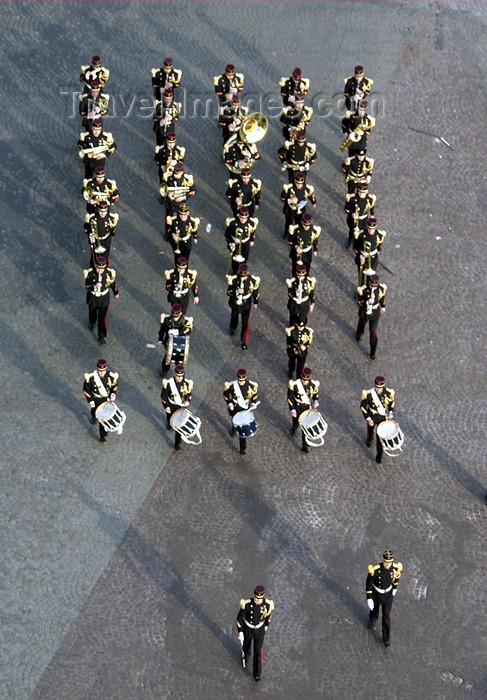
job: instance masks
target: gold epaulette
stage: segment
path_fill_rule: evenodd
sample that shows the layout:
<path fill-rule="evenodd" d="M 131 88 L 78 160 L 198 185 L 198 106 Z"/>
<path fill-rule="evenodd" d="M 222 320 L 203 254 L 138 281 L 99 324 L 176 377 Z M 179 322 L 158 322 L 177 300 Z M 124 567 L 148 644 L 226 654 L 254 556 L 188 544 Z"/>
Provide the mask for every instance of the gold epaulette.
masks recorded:
<path fill-rule="evenodd" d="M 311 380 L 312 386 L 314 382 L 314 387 L 317 389 L 319 389 L 320 383 L 320 381 L 318 380 Z"/>
<path fill-rule="evenodd" d="M 237 277 L 237 275 L 226 275 L 227 283 L 229 286 L 233 284 L 234 281 Z"/>
<path fill-rule="evenodd" d="M 105 132 L 104 131 L 103 136 L 106 139 L 104 140 L 111 141 L 109 140 L 113 141 L 113 136 L 111 132 Z"/>
<path fill-rule="evenodd" d="M 279 86 L 281 87 L 285 87 L 286 83 L 288 79 L 289 78 L 284 77 L 280 77 L 282 78 L 279 81 Z"/>
<path fill-rule="evenodd" d="M 236 219 L 229 217 L 225 219 L 225 226 L 228 227 L 232 221 L 236 221 L 234 220 Z"/>
<path fill-rule="evenodd" d="M 268 608 L 269 614 L 273 612 L 275 607 L 274 604 L 273 600 L 267 599 L 266 598 L 267 605 L 268 603 Z"/>
<path fill-rule="evenodd" d="M 262 185 L 262 181 L 259 179 L 254 179 L 254 187 L 257 187 L 255 188 L 260 189 Z"/>
<path fill-rule="evenodd" d="M 199 226 L 200 222 L 200 218 L 198 217 L 193 217 L 189 219 L 191 220 L 189 221 L 193 221 L 196 228 Z"/>
<path fill-rule="evenodd" d="M 213 79 L 213 83 L 215 87 L 218 86 L 218 83 L 221 77 L 222 76 L 214 76 Z"/>
<path fill-rule="evenodd" d="M 230 179 L 227 181 L 227 185 L 229 188 L 233 187 L 234 184 L 237 183 L 238 180 L 236 179 Z"/>
<path fill-rule="evenodd" d="M 401 562 L 398 562 L 392 565 L 396 568 L 397 568 L 398 572 L 402 572 L 403 566 Z"/>
<path fill-rule="evenodd" d="M 115 372 L 110 372 L 109 375 L 113 380 L 115 384 L 117 383 L 119 378 L 119 374 Z"/>
<path fill-rule="evenodd" d="M 84 374 L 84 378 L 86 382 L 90 382 L 89 381 L 94 375 L 94 373 L 92 372 L 90 373 L 86 373 Z"/>
<path fill-rule="evenodd" d="M 226 391 L 232 386 L 233 382 L 224 382 L 224 391 Z"/>
<path fill-rule="evenodd" d="M 296 383 L 296 381 L 291 379 L 288 383 L 288 389 L 291 391 L 293 391 L 295 387 Z"/>
<path fill-rule="evenodd" d="M 371 576 L 372 575 L 380 568 L 380 564 L 375 564 L 377 565 L 369 565 L 368 568 L 368 572 Z"/>
<path fill-rule="evenodd" d="M 169 379 L 163 378 L 162 381 L 162 388 L 166 389 L 168 385 L 169 381 Z"/>
<path fill-rule="evenodd" d="M 369 393 L 369 390 L 362 390 L 361 399 L 362 401 L 366 400 L 367 397 Z"/>
<path fill-rule="evenodd" d="M 240 601 L 240 605 L 241 609 L 245 609 L 246 605 L 251 602 L 251 599 L 241 599 Z"/>
<path fill-rule="evenodd" d="M 186 379 L 188 380 L 184 380 L 187 382 L 188 392 L 189 393 L 191 393 L 193 388 L 193 380 Z"/>
<path fill-rule="evenodd" d="M 291 336 L 291 334 L 295 327 L 294 326 L 290 326 L 292 327 L 285 328 L 285 332 L 287 336 Z"/>
<path fill-rule="evenodd" d="M 171 315 L 169 314 L 162 313 L 160 317 L 160 320 L 161 324 L 164 323 L 165 319 Z"/>
<path fill-rule="evenodd" d="M 166 269 L 164 273 L 166 280 L 169 280 L 173 272 L 173 270 L 171 269 L 167 270 Z"/>
<path fill-rule="evenodd" d="M 258 287 L 260 284 L 260 277 L 255 275 L 251 275 L 252 280 L 255 286 L 254 289 Z"/>
<path fill-rule="evenodd" d="M 83 272 L 84 275 L 84 279 L 86 279 L 88 275 L 93 269 L 94 268 L 89 268 L 91 269 L 85 269 Z"/>

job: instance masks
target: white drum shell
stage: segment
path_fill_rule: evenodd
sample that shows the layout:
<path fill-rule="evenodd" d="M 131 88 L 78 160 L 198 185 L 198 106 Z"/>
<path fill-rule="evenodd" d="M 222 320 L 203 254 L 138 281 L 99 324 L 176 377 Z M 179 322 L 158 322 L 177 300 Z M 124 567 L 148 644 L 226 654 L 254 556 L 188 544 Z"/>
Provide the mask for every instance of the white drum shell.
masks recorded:
<path fill-rule="evenodd" d="M 114 402 L 106 401 L 98 406 L 95 412 L 96 417 L 106 430 L 110 432 L 117 432 L 121 435 L 126 418 L 126 415 L 120 410 Z"/>
<path fill-rule="evenodd" d="M 404 442 L 404 436 L 397 422 L 390 419 L 381 422 L 377 426 L 377 434 L 383 447 L 384 452 L 389 456 L 398 456 L 402 450 L 402 446 Z"/>

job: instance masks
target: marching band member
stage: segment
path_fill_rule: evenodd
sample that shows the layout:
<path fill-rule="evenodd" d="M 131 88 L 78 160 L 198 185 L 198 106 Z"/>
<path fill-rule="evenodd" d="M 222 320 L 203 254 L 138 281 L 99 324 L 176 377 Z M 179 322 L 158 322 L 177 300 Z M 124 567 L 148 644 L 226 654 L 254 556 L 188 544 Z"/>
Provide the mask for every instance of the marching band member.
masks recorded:
<path fill-rule="evenodd" d="M 309 106 L 304 106 L 304 94 L 296 92 L 294 104 L 283 108 L 280 119 L 282 126 L 282 132 L 285 140 L 293 140 L 300 130 L 306 130 L 313 114 L 313 108 Z"/>
<path fill-rule="evenodd" d="M 380 283 L 380 277 L 376 273 L 367 277 L 367 282 L 361 286 L 357 288 L 357 301 L 359 308 L 359 314 L 356 332 L 356 339 L 359 343 L 362 336 L 367 322 L 369 323 L 370 357 L 372 360 L 376 360 L 376 353 L 378 342 L 378 326 L 381 315 L 385 312 L 387 287 L 384 283 Z"/>
<path fill-rule="evenodd" d="M 97 361 L 95 371 L 84 375 L 83 393 L 90 407 L 91 417 L 91 423 L 96 425 L 96 410 L 102 403 L 115 401 L 116 395 L 118 391 L 118 373 L 108 371 L 106 360 L 102 358 Z M 99 442 L 105 443 L 107 432 L 101 422 L 99 424 Z"/>
<path fill-rule="evenodd" d="M 380 609 L 382 606 L 382 632 L 383 644 L 387 649 L 390 645 L 391 610 L 394 598 L 397 592 L 397 588 L 403 567 L 401 562 L 394 563 L 394 556 L 392 550 L 386 550 L 383 554 L 382 562 L 375 565 L 368 565 L 366 584 L 366 594 L 369 611 L 369 621 L 368 625 L 369 629 L 373 629 L 378 618 Z"/>
<path fill-rule="evenodd" d="M 174 261 L 175 267 L 180 256 L 185 257 L 189 261 L 192 245 L 198 243 L 198 229 L 200 222 L 199 217 L 190 217 L 190 211 L 188 203 L 184 201 L 178 205 L 177 213 L 166 217 L 165 221 L 166 231 L 166 235 L 171 245 L 174 256 Z"/>
<path fill-rule="evenodd" d="M 289 228 L 293 225 L 300 224 L 302 215 L 306 210 L 309 202 L 313 208 L 316 208 L 316 197 L 314 193 L 314 187 L 306 182 L 306 175 L 304 171 L 294 171 L 293 179 L 293 183 L 285 184 L 280 195 L 280 199 L 283 203 L 283 211 L 285 218 L 285 222 L 283 238 L 287 238 L 289 233 Z"/>
<path fill-rule="evenodd" d="M 292 262 L 292 273 L 295 277 L 297 273 L 297 265 L 302 263 L 305 267 L 308 275 L 309 275 L 313 257 L 317 257 L 318 253 L 319 238 L 321 233 L 321 227 L 313 224 L 313 218 L 311 213 L 305 212 L 302 216 L 300 224 L 290 225 L 287 239 L 290 247 L 290 251 L 289 256 Z"/>
<path fill-rule="evenodd" d="M 176 364 L 174 370 L 174 377 L 169 379 L 162 378 L 161 401 L 166 415 L 167 427 L 171 429 L 170 419 L 177 410 L 188 407 L 192 397 L 193 381 L 189 379 L 185 378 L 185 368 L 183 364 Z M 179 452 L 181 444 L 181 434 L 175 430 L 175 440 L 174 449 Z"/>
<path fill-rule="evenodd" d="M 155 104 L 153 119 L 153 129 L 155 133 L 157 146 L 163 146 L 168 132 L 174 132 L 176 123 L 178 122 L 182 107 L 181 103 L 174 101 L 174 92 L 173 88 L 167 88 L 162 91 L 162 100 L 157 100 Z"/>
<path fill-rule="evenodd" d="M 88 235 L 90 247 L 90 265 L 94 264 L 94 257 L 101 255 L 106 256 L 108 267 L 110 264 L 109 257 L 110 253 L 111 241 L 115 235 L 119 219 L 118 213 L 109 213 L 109 203 L 103 200 L 98 202 L 95 212 L 91 214 L 85 214 L 84 231 Z"/>
<path fill-rule="evenodd" d="M 300 376 L 305 365 L 309 347 L 313 341 L 314 333 L 313 329 L 307 326 L 307 318 L 304 316 L 299 316 L 294 325 L 285 329 L 288 360 L 288 376 L 290 380 L 293 376 L 296 369 L 296 379 Z"/>
<path fill-rule="evenodd" d="M 213 79 L 214 88 L 220 104 L 219 113 L 222 114 L 224 107 L 232 101 L 233 97 L 243 91 L 244 83 L 244 76 L 240 73 L 236 73 L 236 67 L 232 64 L 226 64 L 225 71 L 221 76 L 215 76 Z"/>
<path fill-rule="evenodd" d="M 286 279 L 288 291 L 288 301 L 287 305 L 290 315 L 289 325 L 292 326 L 296 321 L 299 316 L 308 316 L 308 314 L 313 312 L 316 296 L 315 292 L 316 278 L 308 276 L 306 265 L 299 263 L 296 266 L 296 273 L 295 277 Z"/>
<path fill-rule="evenodd" d="M 116 181 L 106 178 L 106 171 L 104 165 L 96 165 L 93 172 L 93 177 L 88 179 L 84 178 L 82 193 L 86 203 L 86 211 L 90 214 L 96 213 L 97 205 L 102 201 L 107 201 L 110 205 L 116 203 L 119 199 L 119 192 Z"/>
<path fill-rule="evenodd" d="M 282 163 L 282 171 L 287 170 L 288 174 L 289 183 L 293 183 L 293 176 L 295 171 L 300 171 L 306 174 L 310 167 L 317 160 L 316 145 L 306 141 L 306 132 L 303 130 L 299 130 L 295 140 L 285 141 L 284 146 L 278 150 L 278 156 Z"/>
<path fill-rule="evenodd" d="M 168 172 L 172 172 L 177 163 L 184 160 L 186 149 L 182 146 L 176 145 L 177 139 L 175 131 L 168 131 L 164 144 L 160 146 L 156 146 L 155 151 L 154 159 L 158 166 L 159 183 L 162 183 L 164 174 Z"/>
<path fill-rule="evenodd" d="M 258 276 L 250 275 L 247 263 L 240 263 L 237 275 L 228 275 L 227 280 L 228 284 L 227 293 L 231 310 L 230 327 L 230 335 L 234 335 L 238 326 L 239 314 L 241 317 L 241 346 L 244 351 L 248 346 L 250 312 L 251 313 L 252 308 L 257 311 L 260 295 L 259 287 L 260 279 Z"/>
<path fill-rule="evenodd" d="M 239 209 L 243 206 L 248 208 L 250 217 L 258 210 L 261 200 L 261 188 L 262 184 L 261 180 L 252 178 L 250 168 L 244 167 L 236 178 L 228 178 L 226 196 L 230 203 L 234 217 L 238 216 Z"/>
<path fill-rule="evenodd" d="M 90 269 L 84 270 L 85 286 L 87 291 L 88 317 L 90 330 L 93 330 L 96 321 L 98 325 L 98 341 L 101 345 L 106 343 L 108 320 L 108 315 L 110 300 L 110 288 L 116 300 L 119 298 L 119 290 L 116 281 L 116 271 L 108 266 L 107 258 L 103 256 L 97 256 L 95 263 L 95 267 Z"/>
<path fill-rule="evenodd" d="M 296 67 L 289 78 L 282 77 L 279 82 L 280 90 L 283 101 L 283 106 L 286 107 L 295 104 L 296 94 L 301 94 L 305 96 L 308 94 L 310 82 L 308 79 L 302 77 L 302 70 L 300 67 Z"/>
<path fill-rule="evenodd" d="M 352 112 L 357 113 L 361 101 L 369 96 L 374 81 L 366 77 L 365 77 L 362 66 L 358 65 L 354 69 L 354 76 L 349 77 L 344 79 L 344 93 L 346 110 L 352 110 Z"/>
<path fill-rule="evenodd" d="M 263 656 L 262 651 L 265 636 L 271 621 L 271 617 L 274 610 L 274 602 L 264 597 L 266 592 L 264 585 L 255 586 L 252 599 L 240 599 L 240 607 L 236 621 L 238 635 L 242 648 L 242 656 L 244 667 L 247 663 L 251 652 L 251 646 L 253 640 L 253 676 L 256 682 L 261 681 L 262 667 L 262 660 Z"/>
<path fill-rule="evenodd" d="M 240 264 L 248 261 L 250 250 L 254 245 L 259 219 L 256 217 L 249 218 L 249 208 L 246 206 L 241 206 L 238 211 L 238 215 L 234 218 L 227 218 L 225 222 L 226 228 L 224 234 L 230 254 L 230 259 L 233 276 L 238 274 Z"/>
<path fill-rule="evenodd" d="M 395 406 L 395 390 L 385 386 L 386 381 L 383 376 L 379 375 L 374 378 L 374 387 L 362 391 L 360 408 L 366 423 L 366 444 L 368 448 L 371 445 L 374 431 L 381 422 L 393 419 L 393 414 Z M 376 433 L 376 462 L 380 464 L 382 460 L 383 448 L 382 444 L 378 435 Z"/>
<path fill-rule="evenodd" d="M 341 168 L 344 173 L 349 195 L 354 193 L 359 184 L 365 184 L 369 185 L 372 177 L 374 164 L 374 159 L 366 156 L 366 148 L 361 148 L 354 156 L 346 158 Z"/>
<path fill-rule="evenodd" d="M 91 82 L 88 92 L 84 92 L 79 95 L 79 112 L 82 119 L 82 124 L 85 129 L 89 129 L 94 119 L 103 118 L 108 112 L 110 97 L 108 94 L 101 92 L 101 83 L 99 79 L 96 79 Z"/>
<path fill-rule="evenodd" d="M 385 230 L 378 230 L 377 225 L 377 220 L 374 216 L 367 219 L 367 230 L 359 234 L 354 243 L 353 250 L 355 254 L 355 263 L 358 269 L 358 286 L 360 287 L 363 283 L 364 270 L 368 270 L 368 274 L 372 274 L 370 270 L 375 273 L 377 269 L 379 254 L 382 248 L 382 245 L 387 234 Z"/>
<path fill-rule="evenodd" d="M 199 302 L 199 289 L 196 283 L 197 271 L 188 269 L 188 260 L 181 255 L 178 259 L 176 269 L 166 270 L 165 272 L 167 299 L 171 304 L 178 303 L 182 306 L 182 312 L 185 316 L 189 304 L 190 290 L 193 295 L 193 303 L 197 305 Z"/>
<path fill-rule="evenodd" d="M 356 193 L 346 195 L 346 202 L 344 206 L 344 210 L 347 214 L 347 223 L 349 231 L 346 247 L 349 248 L 361 232 L 365 230 L 367 219 L 375 214 L 376 194 L 369 194 L 367 183 L 358 184 Z"/>
<path fill-rule="evenodd" d="M 345 134 L 341 147 L 341 150 L 348 148 L 348 154 L 350 158 L 360 151 L 367 148 L 367 138 L 375 125 L 375 118 L 367 114 L 367 108 L 368 104 L 366 100 L 359 102 L 358 115 L 351 111 L 347 111 L 341 124 L 342 130 Z"/>
<path fill-rule="evenodd" d="M 289 380 L 287 398 L 289 408 L 292 418 L 291 434 L 295 435 L 297 427 L 299 426 L 299 417 L 304 411 L 312 409 L 316 410 L 319 406 L 319 390 L 320 382 L 311 378 L 312 374 L 311 368 L 305 366 L 301 371 L 299 379 L 293 380 Z M 305 435 L 302 430 L 302 452 L 308 453 L 309 449 L 305 439 Z"/>
<path fill-rule="evenodd" d="M 231 382 L 224 382 L 224 388 L 223 397 L 227 405 L 228 412 L 231 418 L 238 412 L 245 411 L 249 409 L 255 410 L 258 399 L 258 383 L 248 379 L 246 368 L 239 368 L 236 373 L 237 379 Z M 240 454 L 245 455 L 246 451 L 247 438 L 239 436 L 239 448 Z M 232 437 L 236 434 L 236 429 L 232 420 L 232 426 L 230 433 Z"/>
<path fill-rule="evenodd" d="M 80 72 L 79 81 L 84 84 L 84 93 L 89 93 L 93 82 L 97 80 L 103 88 L 108 80 L 110 74 L 109 70 L 101 65 L 101 58 L 97 55 L 93 55 L 91 58 L 91 64 L 87 66 L 85 65 L 81 66 Z"/>
<path fill-rule="evenodd" d="M 230 103 L 225 106 L 220 113 L 219 122 L 222 132 L 223 145 L 225 145 L 229 138 L 236 132 L 238 132 L 243 120 L 248 115 L 248 108 L 244 107 L 240 105 L 240 98 L 238 95 L 234 95 Z"/>
<path fill-rule="evenodd" d="M 245 168 L 252 168 L 256 161 L 261 157 L 257 147 L 256 143 L 248 143 L 239 132 L 236 141 L 232 144 L 225 143 L 223 150 L 223 154 L 224 162 L 230 170 L 241 171 Z"/>
<path fill-rule="evenodd" d="M 185 172 L 183 161 L 178 161 L 171 172 L 166 171 L 163 176 L 163 180 L 160 187 L 160 195 L 165 198 L 165 204 L 166 218 L 174 215 L 178 205 L 192 197 L 196 194 L 196 189 L 194 183 L 194 178 L 192 174 Z"/>
<path fill-rule="evenodd" d="M 163 60 L 163 66 L 157 70 L 157 68 L 151 69 L 151 82 L 156 100 L 161 101 L 162 99 L 162 94 L 164 90 L 170 88 L 174 90 L 180 87 L 182 75 L 182 71 L 174 68 L 172 57 L 165 57 Z"/>
<path fill-rule="evenodd" d="M 106 158 L 114 153 L 117 147 L 110 132 L 104 132 L 102 119 L 95 119 L 88 131 L 81 132 L 78 142 L 78 154 L 84 165 L 85 169 L 85 179 L 93 178 L 94 168 L 99 165 L 105 166 L 106 162 Z"/>
<path fill-rule="evenodd" d="M 171 361 L 176 364 L 174 346 L 170 344 L 171 337 L 175 337 L 186 336 L 186 343 L 181 364 L 186 364 L 188 357 L 188 346 L 189 336 L 193 327 L 193 318 L 184 316 L 181 304 L 175 302 L 171 307 L 171 314 L 162 313 L 160 319 L 160 328 L 158 338 L 158 346 L 164 345 L 165 353 L 162 359 L 161 378 L 166 374 L 170 367 Z"/>

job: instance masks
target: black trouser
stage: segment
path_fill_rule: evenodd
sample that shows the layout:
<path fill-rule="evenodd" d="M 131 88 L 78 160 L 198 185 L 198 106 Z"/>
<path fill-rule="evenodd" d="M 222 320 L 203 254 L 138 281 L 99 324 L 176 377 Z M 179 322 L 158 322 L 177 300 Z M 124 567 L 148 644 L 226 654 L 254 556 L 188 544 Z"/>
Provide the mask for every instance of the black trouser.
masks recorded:
<path fill-rule="evenodd" d="M 301 373 L 306 361 L 307 355 L 307 348 L 306 351 L 299 355 L 292 354 L 288 354 L 288 366 L 289 376 L 290 379 L 296 370 L 296 379 L 299 379 L 301 377 Z"/>
<path fill-rule="evenodd" d="M 95 407 L 91 408 L 91 414 L 94 419 L 96 419 L 96 409 L 103 403 L 108 399 L 103 399 L 96 402 L 95 403 Z M 100 438 L 105 436 L 107 435 L 107 431 L 106 430 L 103 426 L 101 422 L 99 422 L 99 432 Z"/>
<path fill-rule="evenodd" d="M 109 303 L 104 306 L 96 306 L 89 303 L 89 323 L 94 325 L 96 322 L 98 325 L 97 329 L 98 331 L 98 338 L 107 337 L 108 314 L 109 308 Z"/>
<path fill-rule="evenodd" d="M 367 443 L 371 443 L 373 438 L 374 430 L 377 426 L 386 419 L 381 417 L 376 423 L 375 421 L 373 426 L 370 426 L 367 422 L 366 439 Z M 381 461 L 383 453 L 383 446 L 378 434 L 376 432 L 376 459 Z"/>
<path fill-rule="evenodd" d="M 363 314 L 359 315 L 356 331 L 357 340 L 360 340 L 364 332 L 365 326 L 368 321 L 369 325 L 370 353 L 370 358 L 375 358 L 378 342 L 378 326 L 380 318 L 380 311 L 370 316 Z"/>
<path fill-rule="evenodd" d="M 249 321 L 251 309 L 251 305 L 246 308 L 232 307 L 231 309 L 230 328 L 234 331 L 236 331 L 238 325 L 238 321 L 239 313 L 241 316 L 241 333 L 240 338 L 242 343 L 248 344 L 249 330 Z"/>
<path fill-rule="evenodd" d="M 382 637 L 384 643 L 388 643 L 390 638 L 391 616 L 391 610 L 393 602 L 392 590 L 386 594 L 380 594 L 374 591 L 372 596 L 374 603 L 374 609 L 369 612 L 370 619 L 374 624 L 377 620 L 379 615 L 380 607 L 382 607 Z"/>
<path fill-rule="evenodd" d="M 243 647 L 243 652 L 247 661 L 250 655 L 252 639 L 254 643 L 253 648 L 253 674 L 254 678 L 260 678 L 262 673 L 263 647 L 265 632 L 264 625 L 258 629 L 249 628 L 244 622 L 243 627 L 244 640 Z"/>

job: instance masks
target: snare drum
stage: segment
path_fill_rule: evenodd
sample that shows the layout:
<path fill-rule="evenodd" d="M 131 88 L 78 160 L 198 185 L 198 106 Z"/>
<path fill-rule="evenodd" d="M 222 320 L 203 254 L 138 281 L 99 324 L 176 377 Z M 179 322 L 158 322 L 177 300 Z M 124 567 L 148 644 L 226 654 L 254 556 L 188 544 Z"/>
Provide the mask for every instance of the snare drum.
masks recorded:
<path fill-rule="evenodd" d="M 95 416 L 107 431 L 122 433 L 124 424 L 127 416 L 118 408 L 114 402 L 107 401 L 99 405 L 96 409 Z"/>
<path fill-rule="evenodd" d="M 385 453 L 390 456 L 397 456 L 402 451 L 402 447 L 404 440 L 404 436 L 397 422 L 393 420 L 385 420 L 377 425 L 377 434 L 383 447 Z"/>
<path fill-rule="evenodd" d="M 188 360 L 190 343 L 189 335 L 170 335 L 166 347 L 165 363 L 168 364 L 172 363 L 175 364 L 182 364 L 186 366 Z"/>
<path fill-rule="evenodd" d="M 327 424 L 319 412 L 312 409 L 308 409 L 301 413 L 298 418 L 299 423 L 305 437 L 305 441 L 308 445 L 316 447 L 324 445 L 324 436 L 328 428 Z"/>
<path fill-rule="evenodd" d="M 233 425 L 236 429 L 240 438 L 248 438 L 252 437 L 257 433 L 258 425 L 255 420 L 254 414 L 252 410 L 248 409 L 247 410 L 238 412 L 233 416 L 232 421 Z"/>
<path fill-rule="evenodd" d="M 180 408 L 173 413 L 169 421 L 171 426 L 176 432 L 180 433 L 184 442 L 196 445 L 201 443 L 202 439 L 199 432 L 201 424 L 201 420 L 195 416 L 186 408 Z"/>

